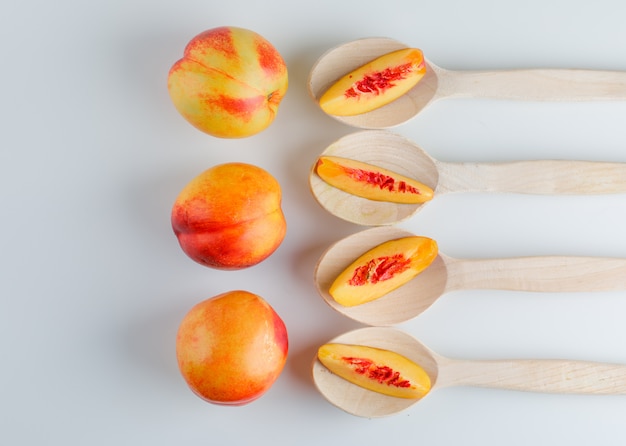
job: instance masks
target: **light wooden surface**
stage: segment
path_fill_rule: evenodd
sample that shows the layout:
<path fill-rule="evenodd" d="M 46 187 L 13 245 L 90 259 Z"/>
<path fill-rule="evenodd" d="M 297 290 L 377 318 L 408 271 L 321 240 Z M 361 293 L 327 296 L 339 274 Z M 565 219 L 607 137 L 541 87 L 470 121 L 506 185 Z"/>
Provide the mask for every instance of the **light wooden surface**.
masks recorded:
<path fill-rule="evenodd" d="M 543 292 L 585 292 L 626 290 L 626 259 L 592 257 L 544 256 L 496 259 L 455 259 L 440 252 L 434 262 L 414 279 L 379 299 L 353 307 L 346 307 L 336 302 L 328 292 L 330 286 L 339 274 L 364 252 L 386 241 L 416 234 L 397 227 L 381 226 L 356 233 L 336 242 L 321 256 L 315 271 L 315 281 L 319 293 L 326 303 L 340 313 L 362 323 L 375 326 L 387 326 L 402 323 L 417 316 L 427 309 L 446 293 L 468 289 L 480 289 Z"/>
<path fill-rule="evenodd" d="M 626 100 L 626 72 L 616 71 L 573 69 L 529 69 L 492 71 L 453 71 L 444 69 L 426 60 L 427 73 L 415 87 L 399 99 L 379 109 L 359 115 L 344 117 L 332 116 L 338 120 L 354 127 L 373 129 L 391 128 L 408 121 L 436 100 L 454 97 L 476 97 L 511 100 L 540 101 L 561 101 Z M 309 93 L 315 101 L 340 77 L 376 58 L 397 49 L 406 48 L 406 44 L 387 38 L 367 38 L 353 41 L 338 46 L 324 53 L 312 68 L 308 81 Z"/>
<path fill-rule="evenodd" d="M 538 160 L 495 163 L 452 163 L 439 161 L 429 155 L 414 142 L 401 135 L 385 130 L 366 130 L 348 134 L 328 146 L 321 154 L 345 157 L 380 166 L 417 180 L 431 187 L 435 192 L 434 198 L 445 193 L 476 192 L 559 195 L 580 195 L 626 193 L 626 163 L 600 162 L 596 161 Z M 374 201 L 358 197 L 332 187 L 319 178 L 312 167 L 309 182 L 312 193 L 319 204 L 330 213 L 349 222 L 369 226 L 394 224 L 410 218 L 428 204 L 400 204 Z"/>
<path fill-rule="evenodd" d="M 328 342 L 365 345 L 394 351 L 421 365 L 429 375 L 433 385 L 427 397 L 436 389 L 453 386 L 473 386 L 532 392 L 604 395 L 626 394 L 626 365 L 601 363 L 588 361 L 552 359 L 531 359 L 471 360 L 447 358 L 430 350 L 409 334 L 397 329 L 385 327 L 367 327 L 345 333 Z M 330 403 L 351 414 L 370 418 L 388 416 L 405 410 L 420 401 L 390 397 L 361 388 L 331 373 L 315 358 L 312 367 L 313 380 L 320 392 Z"/>

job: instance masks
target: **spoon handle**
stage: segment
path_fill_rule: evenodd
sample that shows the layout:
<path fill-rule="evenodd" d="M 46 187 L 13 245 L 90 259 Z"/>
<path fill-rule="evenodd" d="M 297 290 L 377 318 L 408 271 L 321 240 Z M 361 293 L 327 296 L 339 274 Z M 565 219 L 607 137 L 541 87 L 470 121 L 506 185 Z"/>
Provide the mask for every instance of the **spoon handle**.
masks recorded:
<path fill-rule="evenodd" d="M 538 194 L 549 195 L 553 194 L 588 195 L 626 192 L 626 163 L 592 161 L 533 160 L 497 163 L 439 163 L 440 177 L 437 192 L 493 192 Z"/>
<path fill-rule="evenodd" d="M 438 74 L 440 80 L 441 96 L 462 97 L 480 97 L 513 100 L 546 101 L 580 101 L 603 100 L 621 100 L 626 99 L 626 72 L 619 71 L 564 69 L 523 69 L 517 70 L 482 71 L 450 71 L 444 70 Z"/>
<path fill-rule="evenodd" d="M 626 394 L 626 365 L 601 363 L 586 361 L 554 360 L 543 359 L 537 360 L 495 360 L 491 361 L 457 360 L 446 360 L 440 365 L 437 386 L 473 386 L 547 393 L 602 394 Z"/>
<path fill-rule="evenodd" d="M 486 289 L 543 292 L 585 292 L 626 290 L 626 259 L 598 257 L 537 256 L 502 259 L 482 259 L 460 260 L 448 259 L 448 281 L 446 291 L 465 289 Z"/>

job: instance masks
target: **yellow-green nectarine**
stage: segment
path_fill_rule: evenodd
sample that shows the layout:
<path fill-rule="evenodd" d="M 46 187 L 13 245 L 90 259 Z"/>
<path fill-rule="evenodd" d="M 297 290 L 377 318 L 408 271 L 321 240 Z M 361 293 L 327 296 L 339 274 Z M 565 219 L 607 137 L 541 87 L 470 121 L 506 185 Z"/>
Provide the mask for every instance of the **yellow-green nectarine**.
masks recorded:
<path fill-rule="evenodd" d="M 380 201 L 409 204 L 417 204 L 426 202 L 432 199 L 434 192 L 430 187 L 416 180 L 377 166 L 355 160 L 332 156 L 321 156 L 316 163 L 315 170 L 318 176 L 327 183 L 345 192 L 375 201 Z"/>
<path fill-rule="evenodd" d="M 171 218 L 172 227 L 182 249 L 190 258 L 203 265 L 214 268 L 229 270 L 246 268 L 257 264 L 272 254 L 282 242 L 286 233 L 286 222 L 281 206 L 281 188 L 277 180 L 269 173 L 261 168 L 250 164 L 233 162 L 213 166 L 199 175 L 186 185 L 176 199 L 172 209 Z"/>
<path fill-rule="evenodd" d="M 381 243 L 363 254 L 342 271 L 329 288 L 329 293 L 335 301 L 344 306 L 356 306 L 379 298 L 399 287 L 418 275 L 432 263 L 438 254 L 438 247 L 436 241 L 430 238 L 421 236 L 408 236 Z"/>
<path fill-rule="evenodd" d="M 400 398 L 419 399 L 426 395 L 431 390 L 431 381 L 429 376 L 422 367 L 405 357 L 393 351 L 366 346 L 335 343 L 331 343 L 321 346 L 318 350 L 318 360 L 333 373 L 350 382 L 366 389 L 387 395 Z"/>
<path fill-rule="evenodd" d="M 284 368 L 288 352 L 288 334 L 284 322 L 271 306 L 262 297 L 246 291 L 238 290 L 224 293 L 198 303 L 185 315 L 179 326 L 176 341 L 176 353 L 179 369 L 185 381 L 194 393 L 208 402 L 225 405 L 241 405 L 249 403 L 261 397 L 274 383 Z"/>
<path fill-rule="evenodd" d="M 183 57 L 171 67 L 168 77 L 168 89 L 174 105 L 183 117 L 199 130 L 217 137 L 230 138 L 247 137 L 262 131 L 272 123 L 288 87 L 288 73 L 284 59 L 272 44 L 256 32 L 238 27 L 221 27 L 208 30 L 194 37 L 186 46 Z"/>
<path fill-rule="evenodd" d="M 381 107 L 397 99 L 416 85 L 426 73 L 426 66 L 422 51 L 415 48 L 407 48 L 388 53 L 373 60 L 342 77 L 323 93 L 319 100 L 320 107 L 328 114 L 339 116 L 350 116 L 365 113 Z"/>

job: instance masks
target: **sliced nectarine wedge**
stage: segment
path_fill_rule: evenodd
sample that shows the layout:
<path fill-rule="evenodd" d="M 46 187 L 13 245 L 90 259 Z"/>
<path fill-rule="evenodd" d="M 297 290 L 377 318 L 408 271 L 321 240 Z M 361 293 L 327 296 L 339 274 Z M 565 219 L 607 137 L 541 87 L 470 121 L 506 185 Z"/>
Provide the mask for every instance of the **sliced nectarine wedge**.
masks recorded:
<path fill-rule="evenodd" d="M 433 198 L 434 192 L 430 187 L 416 180 L 380 167 L 359 161 L 346 158 L 331 156 L 321 156 L 316 163 L 315 171 L 320 178 L 327 183 L 343 191 L 354 195 L 372 200 L 408 204 L 418 204 L 426 202 Z"/>
<path fill-rule="evenodd" d="M 415 48 L 406 48 L 385 54 L 347 74 L 334 83 L 319 99 L 319 105 L 327 114 L 339 116 L 350 116 L 365 113 L 381 107 L 395 100 L 413 88 L 422 78 L 426 72 L 426 66 L 422 51 Z"/>
<path fill-rule="evenodd" d="M 335 280 L 329 288 L 329 293 L 335 301 L 344 306 L 356 306 L 379 298 L 399 287 L 418 275 L 432 263 L 438 254 L 438 247 L 436 241 L 430 238 L 421 236 L 409 236 L 385 242 L 364 253 L 344 270 Z"/>
<path fill-rule="evenodd" d="M 419 399 L 426 395 L 431 389 L 431 381 L 429 376 L 422 367 L 405 357 L 392 351 L 368 346 L 330 343 L 322 346 L 318 349 L 318 359 L 325 367 L 338 376 L 354 384 L 369 390 L 394 397 L 414 399 Z"/>

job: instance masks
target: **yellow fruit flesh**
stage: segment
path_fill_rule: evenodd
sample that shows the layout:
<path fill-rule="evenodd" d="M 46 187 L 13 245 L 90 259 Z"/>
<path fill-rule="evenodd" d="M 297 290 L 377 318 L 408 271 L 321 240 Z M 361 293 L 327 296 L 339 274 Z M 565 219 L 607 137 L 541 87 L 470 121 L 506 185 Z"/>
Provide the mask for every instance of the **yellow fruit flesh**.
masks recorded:
<path fill-rule="evenodd" d="M 392 351 L 367 346 L 332 343 L 321 346 L 318 350 L 318 358 L 321 363 L 336 375 L 356 385 L 372 391 L 399 398 L 420 399 L 431 390 L 431 381 L 429 376 L 422 367 L 405 357 Z"/>
<path fill-rule="evenodd" d="M 362 162 L 345 158 L 330 156 L 323 156 L 318 159 L 316 166 L 316 172 L 323 181 L 339 189 L 350 194 L 371 200 L 407 204 L 420 204 L 433 199 L 434 192 L 430 187 L 415 180 L 383 168 Z"/>
<path fill-rule="evenodd" d="M 339 116 L 352 116 L 368 112 L 381 107 L 399 98 L 416 85 L 422 78 L 426 71 L 426 65 L 421 50 L 414 48 L 407 48 L 391 52 L 373 60 L 342 77 L 327 90 L 319 99 L 319 105 L 327 114 Z"/>
<path fill-rule="evenodd" d="M 329 289 L 329 293 L 339 304 L 349 307 L 363 304 L 379 298 L 408 282 L 429 266 L 434 260 L 438 253 L 438 245 L 433 239 L 419 236 L 409 236 L 385 242 L 373 248 L 362 255 L 346 268 L 335 280 Z"/>

